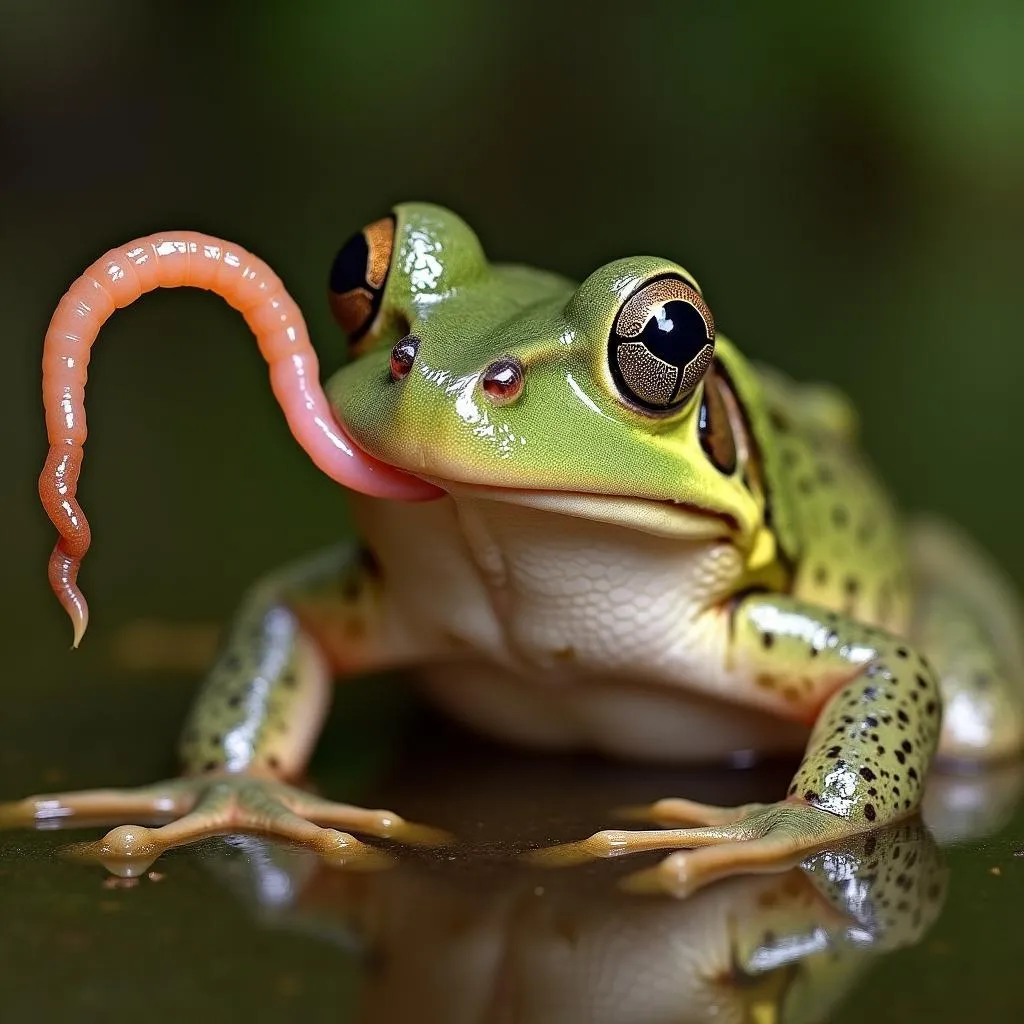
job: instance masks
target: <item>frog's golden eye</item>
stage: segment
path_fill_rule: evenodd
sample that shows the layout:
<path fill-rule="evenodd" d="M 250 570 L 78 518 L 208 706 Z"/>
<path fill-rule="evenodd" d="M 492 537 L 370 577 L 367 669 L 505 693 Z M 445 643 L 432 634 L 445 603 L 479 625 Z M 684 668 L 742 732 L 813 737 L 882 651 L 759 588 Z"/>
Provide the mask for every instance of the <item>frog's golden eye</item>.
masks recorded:
<path fill-rule="evenodd" d="M 608 360 L 610 372 L 623 400 L 645 411 L 663 413 L 680 407 L 697 386 L 711 364 L 714 351 L 715 328 L 710 311 L 695 288 L 681 277 L 672 274 L 646 282 L 628 297 L 616 316 L 608 342 Z"/>
<path fill-rule="evenodd" d="M 343 245 L 334 259 L 329 278 L 329 297 L 334 318 L 353 344 L 357 342 L 370 330 L 378 316 L 393 252 L 396 220 L 393 214 L 369 225 L 353 236 Z"/>

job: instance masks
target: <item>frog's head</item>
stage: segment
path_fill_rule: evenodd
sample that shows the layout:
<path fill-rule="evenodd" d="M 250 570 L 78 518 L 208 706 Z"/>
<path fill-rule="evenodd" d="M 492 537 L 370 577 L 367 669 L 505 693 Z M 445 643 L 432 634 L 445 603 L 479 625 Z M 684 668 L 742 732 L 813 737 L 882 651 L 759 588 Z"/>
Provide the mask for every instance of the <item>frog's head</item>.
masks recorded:
<path fill-rule="evenodd" d="M 473 231 L 453 213 L 432 205 L 408 203 L 350 240 L 340 251 L 331 274 L 331 299 L 336 319 L 349 336 L 354 359 L 327 383 L 330 400 L 354 441 L 378 459 L 435 483 L 452 494 L 486 497 L 629 526 L 657 534 L 693 538 L 729 536 L 749 550 L 763 525 L 763 499 L 750 478 L 755 464 L 744 416 L 722 363 L 729 343 L 716 336 L 712 317 L 693 275 L 669 260 L 647 257 L 616 260 L 593 273 L 578 287 L 556 275 L 519 266 L 489 264 Z"/>

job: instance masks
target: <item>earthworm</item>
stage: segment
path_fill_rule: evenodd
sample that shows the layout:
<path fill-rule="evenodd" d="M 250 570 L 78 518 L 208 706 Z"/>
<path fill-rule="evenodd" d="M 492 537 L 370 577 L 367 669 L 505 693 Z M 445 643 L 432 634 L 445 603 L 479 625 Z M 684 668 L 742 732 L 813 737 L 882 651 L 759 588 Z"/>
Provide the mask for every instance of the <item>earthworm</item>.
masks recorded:
<path fill-rule="evenodd" d="M 115 311 L 157 287 L 193 286 L 214 292 L 243 314 L 269 367 L 272 389 L 296 438 L 319 468 L 340 484 L 368 495 L 401 500 L 423 500 L 441 493 L 431 485 L 380 462 L 355 446 L 335 417 L 319 382 L 318 364 L 302 314 L 276 274 L 262 260 L 233 243 L 197 232 L 175 231 L 146 236 L 114 248 L 95 261 L 68 289 L 54 312 L 45 337 L 43 353 L 43 395 L 49 451 L 39 482 L 39 498 L 60 536 L 49 560 L 49 582 L 74 625 L 74 647 L 78 646 L 88 625 L 88 606 L 76 582 L 80 564 L 90 545 L 90 526 L 75 496 L 87 433 L 84 392 L 91 349 L 105 320 Z"/>

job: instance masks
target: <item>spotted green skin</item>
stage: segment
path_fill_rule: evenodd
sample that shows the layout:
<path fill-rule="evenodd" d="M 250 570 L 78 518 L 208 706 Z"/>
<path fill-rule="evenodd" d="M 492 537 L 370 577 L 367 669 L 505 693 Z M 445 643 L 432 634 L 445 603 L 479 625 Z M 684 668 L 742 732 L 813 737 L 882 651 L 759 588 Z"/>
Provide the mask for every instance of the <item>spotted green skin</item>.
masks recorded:
<path fill-rule="evenodd" d="M 951 657 L 941 638 L 958 622 L 972 633 L 974 658 L 989 669 L 991 687 L 1014 715 L 1012 747 L 1020 747 L 1020 680 L 1012 678 L 984 623 L 985 608 L 965 601 L 956 610 L 936 605 L 917 626 L 937 641 L 932 663 L 908 635 L 914 603 L 911 563 L 901 522 L 890 498 L 856 447 L 856 420 L 845 399 L 825 388 L 803 387 L 749 363 L 721 333 L 715 347 L 749 427 L 763 485 L 754 487 L 742 472 L 727 476 L 703 453 L 693 426 L 701 391 L 679 416 L 648 417 L 622 401 L 609 375 L 605 343 L 622 300 L 646 278 L 665 273 L 691 274 L 670 261 L 646 257 L 618 260 L 598 270 L 578 287 L 553 274 L 488 263 L 469 227 L 447 210 L 420 204 L 398 207 L 396 250 L 379 321 L 360 345 L 360 356 L 328 384 L 330 399 L 358 444 L 380 459 L 443 482 L 611 494 L 686 503 L 734 522 L 733 542 L 746 558 L 747 571 L 734 581 L 731 657 L 747 667 L 750 680 L 790 706 L 789 715 L 815 725 L 788 797 L 840 817 L 850 831 L 905 817 L 916 808 L 940 738 L 942 718 L 941 668 Z M 512 355 L 524 365 L 524 393 L 511 405 L 489 408 L 478 383 L 489 362 Z M 389 347 L 408 331 L 420 339 L 415 369 L 398 387 L 388 377 Z M 811 816 L 796 828 L 832 834 L 833 823 Z M 966 754 L 983 760 L 993 752 L 978 744 Z M 969 698 L 987 700 L 976 686 Z"/>

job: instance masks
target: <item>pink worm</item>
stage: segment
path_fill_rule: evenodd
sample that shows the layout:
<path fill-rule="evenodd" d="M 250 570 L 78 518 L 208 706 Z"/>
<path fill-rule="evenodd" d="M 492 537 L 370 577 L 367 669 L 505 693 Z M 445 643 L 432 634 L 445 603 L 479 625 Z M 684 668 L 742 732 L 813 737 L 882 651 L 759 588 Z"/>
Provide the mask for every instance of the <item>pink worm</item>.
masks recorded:
<path fill-rule="evenodd" d="M 262 260 L 233 243 L 200 233 L 181 231 L 147 236 L 107 251 L 72 284 L 57 306 L 46 333 L 43 354 L 43 397 L 50 450 L 39 480 L 39 496 L 60 536 L 49 560 L 49 582 L 73 623 L 76 648 L 88 625 L 88 606 L 76 582 L 80 564 L 91 543 L 90 526 L 75 497 L 87 433 L 84 394 L 90 351 L 104 322 L 112 313 L 157 287 L 191 286 L 213 291 L 243 314 L 269 367 L 272 389 L 293 434 L 318 467 L 339 484 L 371 496 L 411 501 L 434 498 L 442 493 L 429 484 L 380 462 L 356 447 L 336 419 L 320 385 L 317 360 L 301 312 L 277 276 Z"/>

